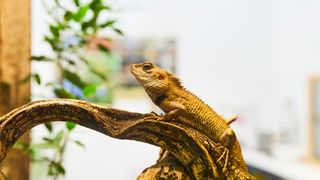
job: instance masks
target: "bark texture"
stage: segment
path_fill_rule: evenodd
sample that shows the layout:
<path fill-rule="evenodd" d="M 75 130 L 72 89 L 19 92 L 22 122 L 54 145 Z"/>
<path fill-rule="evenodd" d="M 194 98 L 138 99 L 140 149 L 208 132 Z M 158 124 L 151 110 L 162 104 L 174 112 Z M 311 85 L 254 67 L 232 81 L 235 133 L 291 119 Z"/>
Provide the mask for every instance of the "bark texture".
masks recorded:
<path fill-rule="evenodd" d="M 163 157 L 161 157 L 155 165 L 145 170 L 137 179 L 231 179 L 240 173 L 236 164 L 232 164 L 227 160 L 227 172 L 221 172 L 225 164 L 224 158 L 217 160 L 224 152 L 225 148 L 219 144 L 212 141 L 202 133 L 183 125 L 172 122 L 156 121 L 153 114 L 142 114 L 98 106 L 84 101 L 60 99 L 46 100 L 33 102 L 14 110 L 0 119 L 0 162 L 4 159 L 8 150 L 18 139 L 22 135 L 36 125 L 54 121 L 62 121 L 67 120 L 102 133 L 113 138 L 134 140 L 149 143 L 161 147 L 167 151 Z"/>

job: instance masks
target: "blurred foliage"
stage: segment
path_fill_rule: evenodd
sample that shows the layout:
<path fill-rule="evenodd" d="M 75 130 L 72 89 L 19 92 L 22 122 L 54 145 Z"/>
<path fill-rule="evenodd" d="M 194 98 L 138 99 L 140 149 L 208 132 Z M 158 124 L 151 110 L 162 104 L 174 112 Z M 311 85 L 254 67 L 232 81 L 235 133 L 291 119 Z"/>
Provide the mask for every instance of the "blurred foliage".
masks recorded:
<path fill-rule="evenodd" d="M 22 81 L 22 83 L 30 79 L 39 85 L 45 86 L 51 88 L 56 97 L 60 98 L 79 99 L 86 99 L 95 96 L 98 88 L 100 84 L 87 82 L 81 76 L 78 70 L 84 66 L 97 78 L 101 80 L 99 82 L 108 83 L 108 73 L 99 71 L 91 64 L 84 53 L 92 43 L 97 46 L 97 50 L 109 55 L 110 51 L 109 47 L 97 40 L 103 39 L 108 43 L 108 38 L 103 38 L 100 34 L 101 30 L 109 29 L 119 35 L 123 35 L 122 31 L 116 27 L 116 19 L 111 19 L 101 18 L 101 14 L 112 13 L 111 7 L 101 0 L 89 0 L 84 3 L 80 0 L 72 0 L 71 5 L 69 1 L 53 0 L 43 2 L 51 21 L 49 24 L 49 33 L 44 36 L 44 41 L 48 43 L 53 52 L 51 56 L 44 55 L 36 56 L 32 56 L 31 60 L 46 63 L 50 63 L 56 66 L 58 70 L 59 78 L 58 82 L 51 82 L 44 85 L 42 81 L 42 77 L 37 73 L 32 74 Z M 52 177 L 52 179 L 58 179 L 66 173 L 63 163 L 63 158 L 66 147 L 70 141 L 83 148 L 85 147 L 80 141 L 76 140 L 70 139 L 70 135 L 77 125 L 71 122 L 67 122 L 64 127 L 57 127 L 50 123 L 45 124 L 48 134 L 42 138 L 42 142 L 27 144 L 19 142 L 14 147 L 24 150 L 31 155 L 33 162 L 38 162 L 45 163 L 48 167 L 47 175 Z M 41 151 L 49 151 L 53 152 L 53 156 L 48 156 L 42 155 Z M 72 91 L 65 86 L 66 82 L 79 91 Z M 64 6 L 67 2 L 69 6 Z"/>

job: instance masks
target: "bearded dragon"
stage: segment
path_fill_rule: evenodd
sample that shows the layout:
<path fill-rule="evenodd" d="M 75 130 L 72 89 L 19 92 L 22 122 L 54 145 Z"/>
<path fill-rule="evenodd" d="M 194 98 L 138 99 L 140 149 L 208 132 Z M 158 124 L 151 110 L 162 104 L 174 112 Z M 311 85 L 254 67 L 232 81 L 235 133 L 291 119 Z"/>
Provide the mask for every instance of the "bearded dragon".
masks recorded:
<path fill-rule="evenodd" d="M 223 170 L 223 172 L 226 171 L 226 166 L 229 160 L 229 153 L 232 153 L 237 160 L 238 168 L 246 174 L 248 174 L 248 178 L 243 179 L 248 179 L 252 178 L 249 173 L 246 165 L 243 159 L 240 146 L 236 138 L 234 131 L 229 127 L 229 123 L 233 122 L 236 118 L 231 118 L 227 121 L 219 115 L 208 105 L 199 98 L 184 88 L 180 80 L 174 75 L 164 70 L 150 62 L 143 62 L 145 63 L 132 64 L 131 69 L 132 73 L 138 81 L 144 88 L 146 92 L 154 103 L 162 109 L 166 113 L 157 120 L 171 121 L 170 120 L 178 121 L 206 134 L 209 138 L 225 147 L 225 151 L 218 161 L 222 160 L 222 156 L 225 156 L 225 160 Z"/>

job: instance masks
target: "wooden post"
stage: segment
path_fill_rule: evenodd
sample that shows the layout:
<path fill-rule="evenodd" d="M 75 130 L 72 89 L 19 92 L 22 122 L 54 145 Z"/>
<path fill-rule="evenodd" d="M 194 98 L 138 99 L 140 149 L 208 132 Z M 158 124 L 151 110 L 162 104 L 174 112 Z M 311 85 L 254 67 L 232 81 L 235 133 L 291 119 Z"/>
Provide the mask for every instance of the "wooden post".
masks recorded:
<path fill-rule="evenodd" d="M 23 105 L 30 100 L 30 82 L 20 83 L 22 79 L 26 79 L 30 73 L 30 0 L 0 0 L 0 116 L 3 115 L 16 107 Z M 6 161 L 1 164 L 1 171 L 6 174 L 7 178 L 10 180 L 27 180 L 29 176 L 29 161 L 26 155 L 16 150 L 12 150 L 8 155 Z M 23 140 L 29 140 L 29 135 L 23 137 Z"/>

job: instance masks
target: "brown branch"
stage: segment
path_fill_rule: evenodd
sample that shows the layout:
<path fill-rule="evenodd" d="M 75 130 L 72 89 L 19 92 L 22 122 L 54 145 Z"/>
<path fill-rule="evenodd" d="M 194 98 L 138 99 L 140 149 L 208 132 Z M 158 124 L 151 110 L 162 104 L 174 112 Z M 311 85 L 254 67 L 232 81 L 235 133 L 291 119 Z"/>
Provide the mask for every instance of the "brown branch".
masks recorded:
<path fill-rule="evenodd" d="M 141 180 L 160 179 L 166 179 L 171 180 L 175 179 L 184 180 L 190 180 L 192 179 L 188 174 L 185 169 L 182 165 L 176 158 L 176 157 L 169 153 L 168 154 L 154 165 L 146 169 L 138 176 L 137 180 Z"/>
<path fill-rule="evenodd" d="M 144 114 L 129 112 L 121 110 L 103 107 L 82 101 L 61 99 L 55 99 L 53 100 L 46 100 L 33 102 L 16 109 L 0 119 L 0 162 L 4 159 L 8 150 L 19 138 L 22 135 L 36 125 L 54 121 L 71 121 L 82 126 L 89 128 L 115 138 L 122 139 L 129 139 L 149 143 L 163 148 L 172 154 L 171 162 L 177 160 L 177 163 L 172 163 L 176 173 L 180 173 L 185 177 L 190 177 L 193 179 L 223 179 L 228 178 L 228 174 L 224 175 L 221 170 L 224 164 L 216 161 L 224 151 L 220 144 L 215 143 L 201 133 L 188 127 L 184 127 L 173 122 L 156 121 L 153 114 Z M 165 158 L 154 165 L 157 166 L 161 162 L 168 166 L 168 162 Z M 232 164 L 229 163 L 231 169 Z M 233 174 L 231 170 L 229 174 Z M 143 178 L 141 174 L 140 179 Z"/>

